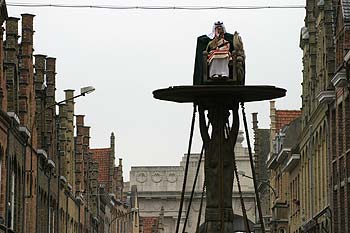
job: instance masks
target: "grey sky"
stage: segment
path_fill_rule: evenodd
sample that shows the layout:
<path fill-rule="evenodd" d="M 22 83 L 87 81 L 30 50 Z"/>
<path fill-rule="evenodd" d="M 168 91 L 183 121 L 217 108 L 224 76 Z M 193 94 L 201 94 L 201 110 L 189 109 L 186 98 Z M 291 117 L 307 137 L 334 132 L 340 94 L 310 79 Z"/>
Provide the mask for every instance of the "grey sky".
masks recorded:
<path fill-rule="evenodd" d="M 116 137 L 117 156 L 124 159 L 124 176 L 128 179 L 130 166 L 153 165 L 178 165 L 181 157 L 187 150 L 192 111 L 191 104 L 177 104 L 155 100 L 152 96 L 153 90 L 170 86 L 192 84 L 196 37 L 210 32 L 214 21 L 223 20 L 228 32 L 238 31 L 243 39 L 246 53 L 247 85 L 273 85 L 287 89 L 287 96 L 277 101 L 277 109 L 299 109 L 301 101 L 302 60 L 302 52 L 299 46 L 299 37 L 305 13 L 304 9 L 231 10 L 188 11 L 184 10 L 123 10 L 44 8 L 21 8 L 8 6 L 9 16 L 19 17 L 21 13 L 31 13 L 36 15 L 34 21 L 35 31 L 34 38 L 35 54 L 44 54 L 57 58 L 57 100 L 63 99 L 63 89 L 76 89 L 78 94 L 80 86 L 93 85 L 97 91 L 76 101 L 76 114 L 86 114 L 86 125 L 91 126 L 91 147 L 108 147 L 110 133 L 115 131 Z M 177 1 L 173 0 L 165 1 L 142 0 L 126 1 L 104 0 L 95 1 L 85 0 L 74 0 L 74 4 L 125 5 L 199 6 L 270 5 L 303 5 L 306 1 L 296 0 L 271 1 L 266 0 L 208 1 Z M 251 129 L 251 112 L 259 112 L 259 123 L 261 127 L 269 127 L 269 103 L 269 101 L 246 105 L 249 126 Z M 196 130 L 193 152 L 199 152 L 201 144 L 199 133 Z M 35 3 L 61 3 L 72 4 L 72 1 L 46 0 L 36 0 Z M 30 3 L 34 1 L 26 0 L 8 0 L 8 3 L 17 2 Z"/>

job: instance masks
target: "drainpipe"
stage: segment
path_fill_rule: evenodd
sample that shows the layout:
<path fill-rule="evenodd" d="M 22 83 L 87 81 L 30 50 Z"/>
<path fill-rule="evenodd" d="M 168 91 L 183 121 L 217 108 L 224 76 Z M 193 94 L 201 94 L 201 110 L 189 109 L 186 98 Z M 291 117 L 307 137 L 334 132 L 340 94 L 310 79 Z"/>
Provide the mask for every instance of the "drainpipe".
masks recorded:
<path fill-rule="evenodd" d="M 25 216 L 26 208 L 25 210 L 26 204 L 25 205 L 26 188 L 26 173 L 24 170 L 24 175 L 23 186 L 24 188 L 22 198 L 23 207 L 22 216 L 22 233 L 25 233 L 25 223 L 24 218 L 25 220 Z M 26 141 L 23 146 L 22 156 L 24 163 L 24 169 L 25 167 L 26 159 L 25 155 L 26 156 L 27 141 Z"/>
<path fill-rule="evenodd" d="M 10 150 L 9 148 L 11 143 L 10 142 L 10 133 L 12 133 L 12 129 L 13 125 L 12 118 L 11 120 L 10 127 L 7 134 L 7 139 L 6 158 L 6 174 L 7 172 L 6 179 L 6 186 L 5 205 L 5 220 L 6 232 L 8 232 L 9 224 L 8 226 L 9 215 L 8 211 L 9 205 L 8 206 L 9 197 L 10 175 L 10 163 L 11 165 L 10 156 Z"/>
<path fill-rule="evenodd" d="M 51 186 L 51 169 L 49 169 L 48 180 L 48 196 L 47 211 L 48 220 L 47 227 L 47 233 L 50 233 L 50 226 L 51 222 L 50 207 L 51 201 L 50 203 L 50 198 L 51 192 L 50 194 Z"/>
<path fill-rule="evenodd" d="M 39 201 L 39 171 L 39 167 L 41 158 L 39 157 L 37 153 L 36 154 L 37 159 L 36 164 L 37 168 L 36 169 L 36 200 L 36 213 L 35 224 L 35 228 L 38 232 L 38 208 L 40 202 Z M 31 193 L 31 197 L 33 197 L 33 193 Z M 31 167 L 31 171 L 33 172 L 33 170 Z M 31 149 L 33 150 L 33 145 Z M 31 154 L 33 153 L 32 151 Z"/>
<path fill-rule="evenodd" d="M 309 163 L 309 172 L 310 196 L 309 194 L 310 200 L 310 208 L 311 212 L 310 214 L 311 218 L 309 219 L 312 219 L 314 214 L 313 195 L 314 193 L 313 184 L 313 170 L 312 172 L 313 167 L 312 154 L 313 154 L 312 141 L 312 132 L 313 126 L 314 125 L 310 124 L 309 129 L 309 151 L 308 155 Z"/>
<path fill-rule="evenodd" d="M 81 204 L 78 204 L 78 233 L 81 233 L 81 225 L 80 220 L 81 222 L 81 215 L 80 217 L 81 213 Z"/>
<path fill-rule="evenodd" d="M 61 168 L 61 156 L 59 150 L 59 128 L 60 126 L 59 115 L 56 114 L 55 118 L 56 122 L 56 155 L 58 159 L 58 163 L 57 188 L 57 197 L 56 220 L 57 227 L 56 228 L 56 232 L 59 233 L 60 225 L 60 186 Z"/>
<path fill-rule="evenodd" d="M 68 220 L 69 222 L 68 215 L 68 197 L 69 193 L 66 191 L 65 190 L 66 200 L 66 233 L 68 233 Z"/>
<path fill-rule="evenodd" d="M 326 170 L 328 181 L 327 180 L 328 188 L 328 199 L 330 216 L 330 233 L 334 232 L 333 231 L 333 219 L 332 214 L 333 206 L 332 199 L 331 197 L 333 196 L 332 191 L 332 183 L 330 177 L 330 167 L 332 163 L 331 154 L 330 140 L 330 136 L 329 115 L 330 107 L 328 103 L 326 114 L 325 126 L 326 128 L 326 137 L 328 160 L 328 166 L 326 166 Z"/>

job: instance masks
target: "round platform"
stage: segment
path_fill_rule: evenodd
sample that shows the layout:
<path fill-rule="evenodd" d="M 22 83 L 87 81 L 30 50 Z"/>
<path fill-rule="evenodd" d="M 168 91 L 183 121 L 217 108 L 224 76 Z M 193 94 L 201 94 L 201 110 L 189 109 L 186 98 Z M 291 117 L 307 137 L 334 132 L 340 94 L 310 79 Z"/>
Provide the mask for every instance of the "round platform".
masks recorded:
<path fill-rule="evenodd" d="M 175 86 L 163 89 L 160 89 L 153 91 L 153 95 L 156 99 L 175 102 L 182 103 L 198 103 L 218 100 L 219 101 L 224 100 L 228 102 L 249 102 L 267 100 L 283 97 L 286 93 L 286 89 L 279 88 L 272 86 L 249 86 L 227 85 L 196 85 L 194 86 Z"/>

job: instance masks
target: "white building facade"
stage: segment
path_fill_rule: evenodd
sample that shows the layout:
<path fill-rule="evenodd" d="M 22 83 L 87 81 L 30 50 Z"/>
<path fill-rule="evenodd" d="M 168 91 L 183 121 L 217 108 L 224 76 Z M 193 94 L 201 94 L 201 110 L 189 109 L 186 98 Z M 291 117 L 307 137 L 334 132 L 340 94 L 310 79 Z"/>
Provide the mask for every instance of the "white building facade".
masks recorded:
<path fill-rule="evenodd" d="M 164 218 L 162 221 L 164 233 L 171 233 L 175 232 L 180 202 L 183 183 L 185 166 L 187 155 L 184 155 L 179 166 L 156 166 L 132 167 L 130 173 L 130 187 L 136 184 L 138 193 L 139 212 L 140 218 L 145 217 L 159 217 L 162 206 L 164 209 Z M 203 186 L 204 178 L 204 157 L 201 164 L 194 195 L 186 228 L 186 232 L 191 233 L 195 233 L 197 225 Z M 252 180 L 246 177 L 240 176 L 240 182 L 248 218 L 252 223 L 255 222 L 255 211 L 256 213 L 254 188 Z M 200 154 L 191 154 L 190 158 L 185 197 L 184 205 L 180 223 L 180 230 L 182 230 L 185 219 L 197 166 L 199 161 Z M 246 176 L 251 176 L 251 171 L 249 159 L 248 149 L 242 146 L 243 138 L 243 133 L 240 131 L 235 148 L 235 153 L 238 170 L 243 171 Z M 241 219 L 242 214 L 242 210 L 239 197 L 237 184 L 234 180 L 233 197 L 232 197 L 234 213 L 237 219 Z M 205 212 L 205 196 L 204 194 L 203 207 L 201 217 L 201 224 L 203 223 Z M 244 224 L 240 220 L 239 224 Z"/>

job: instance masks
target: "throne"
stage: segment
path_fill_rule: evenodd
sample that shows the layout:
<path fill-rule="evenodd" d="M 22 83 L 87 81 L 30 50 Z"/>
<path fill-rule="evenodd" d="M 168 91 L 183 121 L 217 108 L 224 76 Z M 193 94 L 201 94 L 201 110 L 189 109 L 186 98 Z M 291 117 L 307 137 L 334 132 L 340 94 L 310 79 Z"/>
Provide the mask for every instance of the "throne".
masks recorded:
<path fill-rule="evenodd" d="M 202 56 L 203 65 L 202 70 L 203 70 L 202 83 L 205 85 L 212 85 L 210 84 L 219 85 L 223 84 L 228 85 L 244 85 L 245 82 L 244 75 L 245 77 L 244 64 L 243 60 L 237 59 L 235 55 L 230 59 L 228 64 L 229 68 L 229 75 L 227 78 L 226 76 L 222 77 L 216 77 L 214 78 L 209 76 L 209 70 L 208 53 L 207 51 L 203 51 Z"/>
<path fill-rule="evenodd" d="M 234 38 L 235 35 L 227 33 L 225 33 L 225 39 L 230 42 L 230 48 L 233 48 L 230 51 L 230 59 L 228 64 L 229 68 L 229 77 L 219 77 L 215 78 L 209 77 L 209 72 L 208 53 L 206 50 L 208 43 L 212 40 L 206 35 L 202 35 L 197 38 L 197 43 L 195 63 L 194 69 L 193 82 L 194 85 L 245 85 L 245 57 L 243 48 L 243 44 L 238 44 L 237 43 L 235 47 Z"/>

